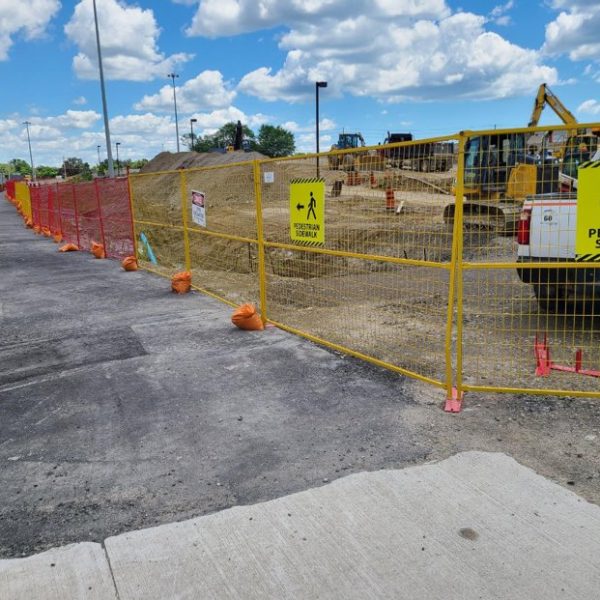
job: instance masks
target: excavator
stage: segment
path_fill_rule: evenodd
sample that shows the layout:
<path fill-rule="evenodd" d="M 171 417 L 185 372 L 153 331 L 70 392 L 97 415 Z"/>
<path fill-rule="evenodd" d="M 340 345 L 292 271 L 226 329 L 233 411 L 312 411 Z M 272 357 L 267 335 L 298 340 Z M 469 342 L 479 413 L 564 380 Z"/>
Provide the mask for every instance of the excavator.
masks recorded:
<path fill-rule="evenodd" d="M 465 200 L 463 207 L 465 226 L 481 226 L 496 230 L 501 233 L 515 233 L 522 201 L 530 195 L 566 191 L 576 186 L 577 165 L 591 157 L 598 147 L 598 132 L 587 133 L 577 129 L 577 120 L 545 83 L 538 90 L 528 126 L 537 126 L 543 109 L 548 104 L 566 125 L 573 125 L 568 138 L 556 154 L 552 156 L 543 147 L 541 153 L 529 143 L 528 135 L 524 133 L 504 133 L 470 137 L 465 147 L 464 192 Z M 444 221 L 448 224 L 453 223 L 455 206 L 451 204 L 444 208 Z"/>
<path fill-rule="evenodd" d="M 578 165 L 593 158 L 598 149 L 600 130 L 594 129 L 590 131 L 578 128 L 578 123 L 575 117 L 549 88 L 546 84 L 541 84 L 538 90 L 529 124 L 530 127 L 536 127 L 546 105 L 550 106 L 558 117 L 567 125 L 572 126 L 567 132 L 568 137 L 552 155 L 561 161 L 561 168 L 559 176 L 562 192 L 573 191 L 577 186 L 577 171 Z"/>

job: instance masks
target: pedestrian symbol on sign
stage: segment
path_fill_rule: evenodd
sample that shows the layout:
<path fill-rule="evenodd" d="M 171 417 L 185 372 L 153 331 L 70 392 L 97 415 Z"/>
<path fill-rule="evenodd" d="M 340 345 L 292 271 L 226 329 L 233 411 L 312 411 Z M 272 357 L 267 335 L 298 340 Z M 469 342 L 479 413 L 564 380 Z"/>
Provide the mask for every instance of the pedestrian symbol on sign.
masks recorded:
<path fill-rule="evenodd" d="M 311 212 L 313 216 L 313 218 L 315 221 L 317 218 L 315 211 L 316 203 L 316 201 L 313 195 L 313 193 L 311 190 L 310 195 L 310 199 L 308 207 L 307 220 L 310 218 Z"/>

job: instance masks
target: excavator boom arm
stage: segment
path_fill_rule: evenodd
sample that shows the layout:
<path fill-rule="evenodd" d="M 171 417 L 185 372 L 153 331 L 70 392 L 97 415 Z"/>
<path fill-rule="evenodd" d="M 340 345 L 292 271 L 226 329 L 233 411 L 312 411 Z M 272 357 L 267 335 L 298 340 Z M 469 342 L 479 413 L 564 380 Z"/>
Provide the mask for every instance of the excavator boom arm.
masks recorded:
<path fill-rule="evenodd" d="M 555 94 L 550 90 L 546 84 L 540 84 L 528 126 L 533 127 L 537 126 L 542 112 L 547 103 L 565 125 L 577 126 L 577 121 L 573 114 L 569 111 Z"/>

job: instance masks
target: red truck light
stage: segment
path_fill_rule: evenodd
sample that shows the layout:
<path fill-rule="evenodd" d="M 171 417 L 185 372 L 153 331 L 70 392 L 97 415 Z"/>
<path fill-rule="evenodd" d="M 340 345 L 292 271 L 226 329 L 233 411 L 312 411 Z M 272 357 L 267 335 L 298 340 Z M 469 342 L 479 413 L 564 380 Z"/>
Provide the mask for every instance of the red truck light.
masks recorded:
<path fill-rule="evenodd" d="M 519 245 L 529 245 L 530 241 L 531 208 L 525 208 L 521 211 L 518 224 L 517 237 L 517 241 Z"/>

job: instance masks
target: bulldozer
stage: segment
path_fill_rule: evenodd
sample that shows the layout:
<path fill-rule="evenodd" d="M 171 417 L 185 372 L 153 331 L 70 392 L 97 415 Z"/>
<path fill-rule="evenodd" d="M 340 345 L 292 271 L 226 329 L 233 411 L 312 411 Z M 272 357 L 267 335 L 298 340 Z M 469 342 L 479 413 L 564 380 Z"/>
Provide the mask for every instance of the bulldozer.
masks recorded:
<path fill-rule="evenodd" d="M 344 154 L 328 154 L 328 163 L 329 169 L 336 170 L 355 171 L 357 157 L 362 153 L 353 153 Z M 339 134 L 337 143 L 331 146 L 330 152 L 337 150 L 344 150 L 360 148 L 365 146 L 365 142 L 361 133 L 347 133 L 343 132 Z"/>
<path fill-rule="evenodd" d="M 383 170 L 385 165 L 385 161 L 381 154 L 372 149 L 365 151 L 352 152 L 340 154 L 328 154 L 328 163 L 329 169 L 336 170 L 342 170 L 347 172 Z M 346 133 L 344 132 L 339 134 L 337 143 L 331 146 L 330 153 L 339 150 L 351 150 L 365 147 L 365 142 L 361 133 Z"/>

